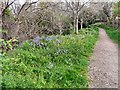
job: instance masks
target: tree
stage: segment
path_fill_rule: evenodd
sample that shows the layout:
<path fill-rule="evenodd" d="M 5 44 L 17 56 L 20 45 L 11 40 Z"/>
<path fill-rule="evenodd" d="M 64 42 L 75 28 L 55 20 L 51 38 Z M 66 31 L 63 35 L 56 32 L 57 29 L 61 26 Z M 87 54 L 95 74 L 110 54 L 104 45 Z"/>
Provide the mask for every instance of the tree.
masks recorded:
<path fill-rule="evenodd" d="M 80 19 L 83 19 L 80 21 L 83 21 L 84 25 L 87 26 L 93 23 L 94 23 L 96 14 L 90 7 L 84 7 L 80 14 L 81 14 L 80 17 Z M 82 22 L 81 24 L 81 30 L 82 28 Z"/>
<path fill-rule="evenodd" d="M 17 26 L 16 25 L 15 37 L 18 36 L 19 28 L 20 30 L 20 23 L 21 25 L 20 17 L 21 19 L 23 15 L 24 16 L 26 14 L 27 10 L 29 10 L 30 7 L 34 4 L 38 2 L 39 1 L 31 2 L 27 2 L 27 0 L 26 1 L 23 5 L 20 6 L 22 7 L 19 7 L 19 11 L 17 13 L 13 13 L 15 14 L 15 22 Z M 16 8 L 15 7 L 15 9 L 16 9 Z M 31 11 L 30 10 L 30 12 L 31 12 Z"/>
<path fill-rule="evenodd" d="M 112 11 L 111 13 L 112 5 L 114 3 L 110 2 L 105 2 L 103 5 L 103 11 L 107 18 L 107 21 L 109 25 L 111 22 L 111 15 Z"/>
<path fill-rule="evenodd" d="M 83 2 L 80 0 L 73 1 L 71 2 L 66 0 L 67 7 L 69 8 L 72 13 L 73 19 L 74 25 L 73 23 L 74 31 L 77 35 L 78 33 L 78 22 L 80 13 L 82 9 L 89 1 L 85 2 Z M 81 18 L 81 20 L 82 20 L 82 19 Z M 82 21 L 81 22 L 82 24 Z"/>
<path fill-rule="evenodd" d="M 118 16 L 120 17 L 120 1 L 116 3 L 114 3 L 112 11 L 113 11 L 113 15 Z"/>
<path fill-rule="evenodd" d="M 113 22 L 113 26 L 118 27 L 120 26 L 119 17 L 120 19 L 120 1 L 115 3 L 114 2 L 112 9 L 112 14 Z"/>
<path fill-rule="evenodd" d="M 10 6 L 17 0 L 8 1 L 10 0 L 4 0 L 0 2 L 2 6 L 1 10 L 2 14 L 1 12 L 2 16 L 1 14 L 2 18 L 2 28 L 3 30 L 6 29 L 5 19 L 7 15 L 8 17 L 11 13 L 10 8 L 9 10 Z M 7 39 L 7 37 L 6 33 L 3 33 L 2 31 L 2 38 Z"/>

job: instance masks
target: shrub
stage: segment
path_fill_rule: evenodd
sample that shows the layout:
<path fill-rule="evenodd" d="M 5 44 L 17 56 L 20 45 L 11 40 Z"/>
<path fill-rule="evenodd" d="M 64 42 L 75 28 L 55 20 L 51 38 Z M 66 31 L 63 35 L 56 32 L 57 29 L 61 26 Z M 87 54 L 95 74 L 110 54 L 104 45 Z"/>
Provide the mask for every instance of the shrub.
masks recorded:
<path fill-rule="evenodd" d="M 0 49 L 1 47 L 0 53 L 5 53 L 9 51 L 9 50 L 13 50 L 16 46 L 17 48 L 18 43 L 19 42 L 15 39 L 3 40 L 5 39 L 0 39 Z"/>

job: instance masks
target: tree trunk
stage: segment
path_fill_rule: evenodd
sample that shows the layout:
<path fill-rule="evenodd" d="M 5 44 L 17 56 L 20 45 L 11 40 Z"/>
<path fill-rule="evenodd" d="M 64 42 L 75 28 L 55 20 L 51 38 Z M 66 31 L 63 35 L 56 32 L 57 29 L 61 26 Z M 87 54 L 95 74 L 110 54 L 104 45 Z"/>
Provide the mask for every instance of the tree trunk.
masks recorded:
<path fill-rule="evenodd" d="M 111 26 L 110 19 L 111 18 L 107 17 L 107 25 L 110 26 Z"/>
<path fill-rule="evenodd" d="M 76 19 L 74 15 L 74 23 L 73 27 L 74 29 L 74 33 L 76 33 Z"/>
<path fill-rule="evenodd" d="M 62 35 L 62 26 L 60 22 L 59 25 L 60 35 Z"/>
<path fill-rule="evenodd" d="M 76 17 L 76 34 L 78 34 L 78 14 Z"/>
<path fill-rule="evenodd" d="M 16 22 L 16 30 L 14 35 L 15 39 L 18 35 L 19 29 L 20 28 L 19 24 L 20 24 L 19 20 L 17 21 Z"/>
<path fill-rule="evenodd" d="M 113 17 L 112 23 L 112 27 L 115 28 L 115 19 Z"/>
<path fill-rule="evenodd" d="M 8 29 L 6 29 L 5 20 L 5 14 L 3 12 L 2 17 L 2 38 L 6 40 L 8 39 L 7 36 L 7 32 L 5 32 L 3 31 Z"/>
<path fill-rule="evenodd" d="M 81 18 L 81 29 L 83 29 L 83 20 Z"/>

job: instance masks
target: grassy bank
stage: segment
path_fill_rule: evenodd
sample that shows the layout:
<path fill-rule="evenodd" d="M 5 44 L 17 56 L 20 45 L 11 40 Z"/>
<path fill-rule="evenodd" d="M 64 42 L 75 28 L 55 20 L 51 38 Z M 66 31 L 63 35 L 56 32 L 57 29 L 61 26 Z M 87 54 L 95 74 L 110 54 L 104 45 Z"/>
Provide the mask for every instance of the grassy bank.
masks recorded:
<path fill-rule="evenodd" d="M 120 35 L 120 31 L 119 33 L 118 29 L 114 28 L 111 28 L 106 25 L 102 24 L 101 24 L 97 25 L 97 26 L 106 30 L 106 32 L 110 38 L 119 44 L 120 44 L 120 37 L 119 39 Z"/>
<path fill-rule="evenodd" d="M 24 88 L 87 88 L 88 86 L 87 69 L 89 57 L 91 55 L 94 45 L 97 40 L 98 36 L 98 30 L 96 27 L 92 26 L 91 28 L 84 29 L 79 32 L 79 35 L 75 35 L 57 36 L 53 36 L 38 38 L 32 41 L 28 41 L 26 42 L 21 46 L 14 50 L 7 53 L 7 55 L 3 56 L 1 62 L 2 60 L 2 71 L 3 75 L 2 86 L 5 88 L 17 88 L 15 87 Z"/>

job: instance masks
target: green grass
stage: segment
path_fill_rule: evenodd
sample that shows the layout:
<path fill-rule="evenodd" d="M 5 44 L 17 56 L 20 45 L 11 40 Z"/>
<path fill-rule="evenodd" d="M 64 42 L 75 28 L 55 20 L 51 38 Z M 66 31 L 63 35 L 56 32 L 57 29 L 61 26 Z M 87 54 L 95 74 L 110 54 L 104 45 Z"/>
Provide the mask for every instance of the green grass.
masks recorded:
<path fill-rule="evenodd" d="M 102 24 L 101 24 L 97 25 L 97 26 L 106 30 L 106 32 L 111 39 L 119 44 L 120 44 L 120 37 L 119 39 L 120 35 L 120 31 L 119 33 L 118 29 L 114 28 L 111 28 L 106 25 Z"/>
<path fill-rule="evenodd" d="M 3 72 L 2 87 L 5 88 L 17 88 L 15 87 L 22 88 L 87 88 L 88 86 L 88 73 L 87 69 L 89 61 L 89 57 L 91 54 L 96 41 L 97 41 L 98 35 L 98 28 L 91 26 L 91 28 L 84 29 L 79 32 L 79 35 L 74 35 L 58 36 L 59 41 L 60 39 L 60 44 L 56 43 L 55 39 L 49 42 L 42 41 L 47 46 L 43 47 L 38 47 L 33 45 L 28 41 L 24 43 L 24 44 L 13 51 L 8 52 L 8 54 L 2 57 L 2 74 Z"/>

